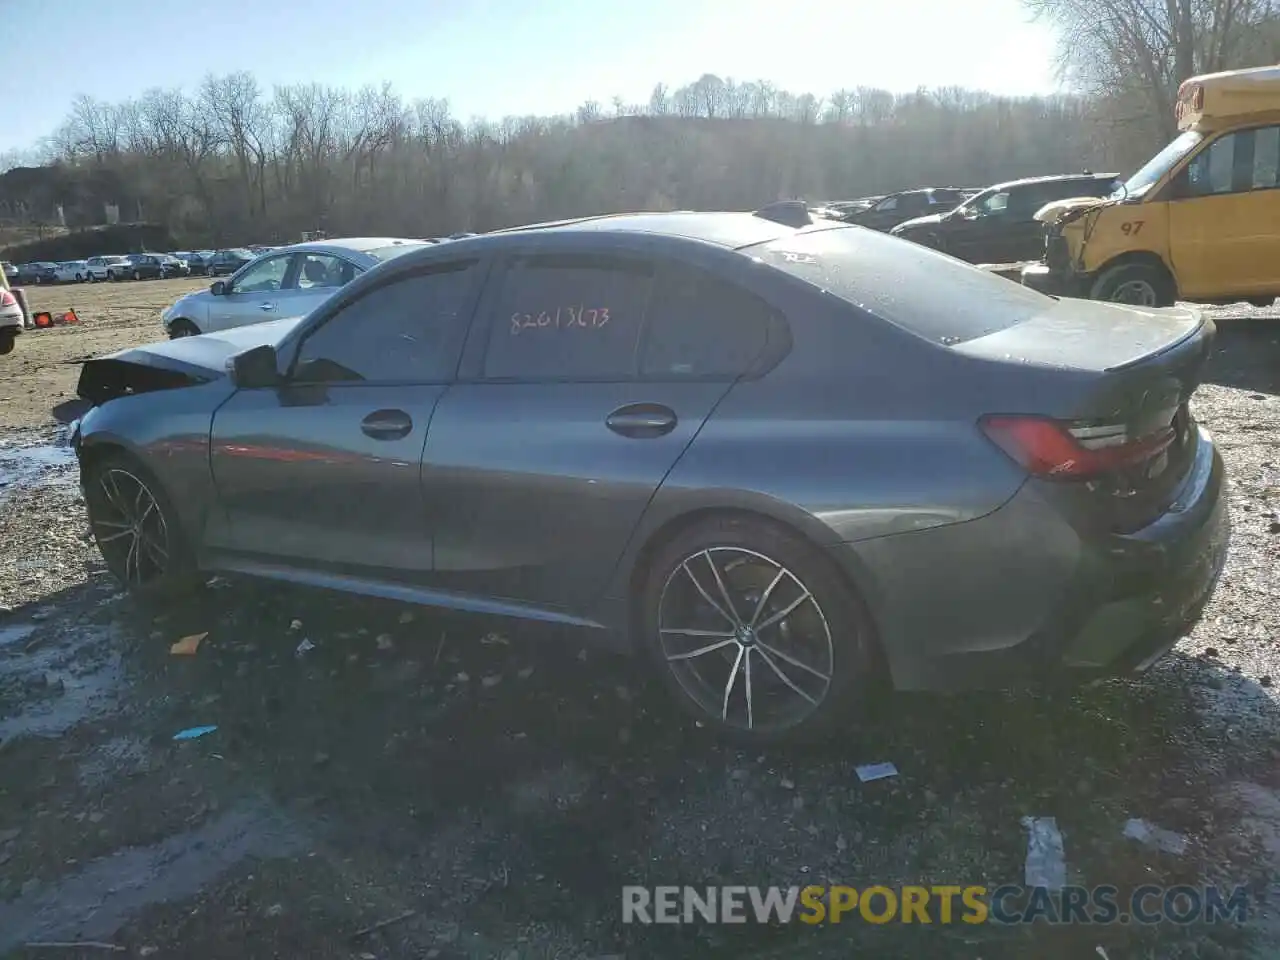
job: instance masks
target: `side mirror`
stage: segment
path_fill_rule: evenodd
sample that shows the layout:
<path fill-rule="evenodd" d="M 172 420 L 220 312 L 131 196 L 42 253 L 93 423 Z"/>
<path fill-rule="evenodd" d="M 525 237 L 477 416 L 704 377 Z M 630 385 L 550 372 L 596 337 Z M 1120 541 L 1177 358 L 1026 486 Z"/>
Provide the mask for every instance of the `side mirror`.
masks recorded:
<path fill-rule="evenodd" d="M 227 286 L 225 281 L 219 280 L 211 284 L 210 291 L 211 295 L 216 296 L 224 296 L 227 292 Z"/>
<path fill-rule="evenodd" d="M 253 348 L 230 358 L 227 363 L 227 370 L 234 386 L 240 389 L 256 389 L 276 386 L 280 380 L 277 363 L 277 355 L 274 346 L 267 344 Z"/>
<path fill-rule="evenodd" d="M 979 216 L 978 209 L 966 207 L 960 213 L 961 217 L 966 220 L 976 220 Z"/>

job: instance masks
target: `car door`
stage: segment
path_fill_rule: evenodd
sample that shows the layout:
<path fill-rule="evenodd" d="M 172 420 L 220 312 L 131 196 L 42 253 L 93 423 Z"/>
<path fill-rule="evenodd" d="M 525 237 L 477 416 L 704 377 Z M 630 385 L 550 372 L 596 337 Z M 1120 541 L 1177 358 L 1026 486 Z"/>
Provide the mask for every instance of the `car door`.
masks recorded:
<path fill-rule="evenodd" d="M 678 349 L 682 336 L 694 340 L 697 323 L 714 309 L 747 314 L 758 301 L 741 308 L 745 295 L 723 294 L 724 284 L 692 267 L 660 263 L 637 254 L 537 253 L 514 258 L 487 292 L 479 310 L 460 379 L 442 399 L 432 423 L 423 460 L 423 482 L 436 548 L 436 577 L 441 586 L 469 594 L 521 602 L 546 609 L 581 610 L 599 595 L 650 499 L 734 379 L 734 371 L 693 363 Z M 750 317 L 743 316 L 743 344 L 751 345 Z M 647 350 L 651 377 L 639 369 Z M 645 335 L 666 338 L 650 346 Z"/>
<path fill-rule="evenodd" d="M 971 263 L 1001 263 L 1008 250 L 1002 245 L 1001 236 L 1007 228 L 1011 190 L 1001 190 L 968 202 L 956 222 L 949 222 L 949 229 L 946 239 L 946 249 L 955 256 Z"/>
<path fill-rule="evenodd" d="M 223 294 L 211 297 L 207 332 L 242 326 L 280 318 L 279 305 L 294 288 L 296 273 L 293 254 L 282 254 L 254 261 L 223 282 Z"/>
<path fill-rule="evenodd" d="M 1035 215 L 1044 205 L 1057 197 L 1052 187 L 1044 183 L 1036 183 L 1011 188 L 1004 228 L 995 236 L 995 250 L 999 255 L 998 263 L 1011 263 L 1040 259 L 1045 253 L 1045 225 L 1035 219 Z"/>
<path fill-rule="evenodd" d="M 432 549 L 419 476 L 423 447 L 437 402 L 454 374 L 472 307 L 479 268 L 474 260 L 459 260 L 392 276 L 383 282 L 334 303 L 302 339 L 290 371 L 280 387 L 237 391 L 217 412 L 212 425 L 211 463 L 226 527 L 210 531 L 210 545 L 291 566 L 325 567 L 364 576 L 413 579 L 425 577 L 432 567 Z"/>
<path fill-rule="evenodd" d="M 1169 207 L 1169 243 L 1181 294 L 1187 298 L 1280 293 L 1280 201 L 1277 167 L 1280 163 L 1280 126 L 1267 126 L 1224 134 L 1197 153 L 1173 182 Z"/>

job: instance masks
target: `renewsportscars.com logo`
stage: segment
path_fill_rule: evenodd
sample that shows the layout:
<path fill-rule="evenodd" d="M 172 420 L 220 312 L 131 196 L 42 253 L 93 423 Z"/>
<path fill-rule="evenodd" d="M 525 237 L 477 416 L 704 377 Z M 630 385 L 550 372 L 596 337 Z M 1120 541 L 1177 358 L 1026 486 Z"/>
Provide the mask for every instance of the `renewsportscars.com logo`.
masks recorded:
<path fill-rule="evenodd" d="M 990 889 L 982 885 L 880 886 L 813 886 L 799 887 L 724 886 L 720 887 L 663 886 L 654 887 L 628 886 L 622 890 L 623 922 L 644 924 L 741 923 L 838 923 L 843 922 L 949 924 L 1129 924 L 1246 922 L 1249 898 L 1245 887 L 1236 887 L 1228 893 L 1216 887 L 1142 885 L 1123 894 L 1114 886 L 1048 888 L 1008 885 Z"/>

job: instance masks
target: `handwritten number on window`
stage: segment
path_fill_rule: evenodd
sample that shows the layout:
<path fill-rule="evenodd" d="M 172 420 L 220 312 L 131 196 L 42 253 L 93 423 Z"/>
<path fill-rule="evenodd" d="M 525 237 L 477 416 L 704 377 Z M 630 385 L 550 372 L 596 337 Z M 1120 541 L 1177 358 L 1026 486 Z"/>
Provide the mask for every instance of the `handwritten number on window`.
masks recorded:
<path fill-rule="evenodd" d="M 588 308 L 584 305 L 556 307 L 554 311 L 544 310 L 536 313 L 517 312 L 512 314 L 510 320 L 510 335 L 515 336 L 529 330 L 564 330 L 599 329 L 608 325 L 610 318 L 610 311 L 608 307 L 594 307 Z"/>

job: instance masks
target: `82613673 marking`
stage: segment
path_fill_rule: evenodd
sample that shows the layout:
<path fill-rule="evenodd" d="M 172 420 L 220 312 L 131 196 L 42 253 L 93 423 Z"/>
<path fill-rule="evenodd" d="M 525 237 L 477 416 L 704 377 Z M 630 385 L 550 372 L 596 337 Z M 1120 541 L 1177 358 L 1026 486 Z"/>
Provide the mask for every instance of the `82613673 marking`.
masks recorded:
<path fill-rule="evenodd" d="M 513 337 L 526 330 L 551 329 L 559 330 L 598 329 L 607 325 L 610 319 L 610 307 L 596 307 L 588 308 L 583 305 L 557 307 L 554 312 L 543 310 L 536 314 L 531 313 L 517 312 L 512 314 L 510 332 Z"/>

